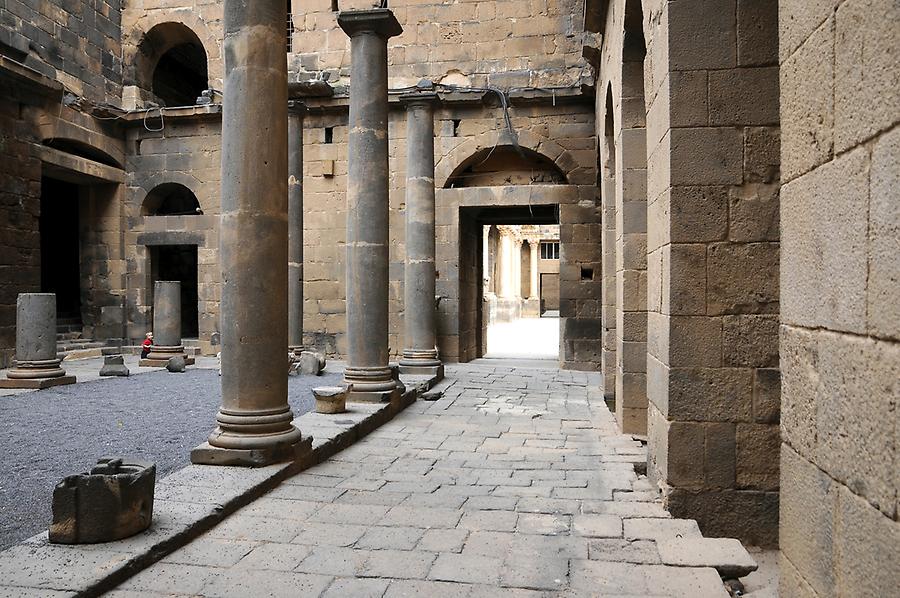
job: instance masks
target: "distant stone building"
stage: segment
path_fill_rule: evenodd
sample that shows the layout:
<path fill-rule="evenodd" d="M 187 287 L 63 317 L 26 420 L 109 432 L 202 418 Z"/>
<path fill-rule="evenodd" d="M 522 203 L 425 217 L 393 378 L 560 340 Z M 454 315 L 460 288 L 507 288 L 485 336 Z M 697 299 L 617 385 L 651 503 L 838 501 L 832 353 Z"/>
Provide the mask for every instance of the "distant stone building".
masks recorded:
<path fill-rule="evenodd" d="M 647 438 L 650 475 L 674 515 L 696 518 L 708 535 L 737 536 L 753 544 L 781 544 L 784 596 L 887 595 L 896 590 L 900 548 L 897 403 L 900 389 L 900 214 L 897 201 L 900 105 L 900 7 L 890 0 L 508 0 L 411 0 L 389 4 L 405 31 L 388 42 L 390 105 L 390 347 L 395 356 L 403 350 L 405 112 L 398 96 L 426 78 L 436 84 L 435 142 L 438 344 L 443 361 L 469 361 L 485 353 L 486 294 L 498 293 L 490 259 L 491 227 L 559 225 L 558 286 L 561 367 L 602 371 L 604 391 L 623 431 Z M 184 341 L 209 354 L 218 351 L 221 274 L 219 263 L 220 132 L 224 70 L 221 2 L 23 0 L 0 7 L 0 367 L 10 364 L 15 343 L 15 303 L 18 292 L 55 291 L 61 327 L 99 343 L 137 344 L 150 327 L 153 281 L 181 280 Z M 309 108 L 304 121 L 304 342 L 334 356 L 346 354 L 345 269 L 349 44 L 334 11 L 373 6 L 373 2 L 292 1 L 285 33 L 291 95 Z"/>

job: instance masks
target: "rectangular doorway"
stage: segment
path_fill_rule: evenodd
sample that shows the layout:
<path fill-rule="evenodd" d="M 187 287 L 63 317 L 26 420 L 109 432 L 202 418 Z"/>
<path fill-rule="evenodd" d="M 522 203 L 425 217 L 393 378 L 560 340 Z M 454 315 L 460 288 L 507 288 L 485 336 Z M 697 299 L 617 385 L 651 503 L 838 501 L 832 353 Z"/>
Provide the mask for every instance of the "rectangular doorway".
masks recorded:
<path fill-rule="evenodd" d="M 79 206 L 81 193 L 79 185 L 44 176 L 41 181 L 41 198 L 39 224 L 41 263 L 41 292 L 56 294 L 58 324 L 80 327 L 82 323 L 81 305 L 80 228 Z"/>
<path fill-rule="evenodd" d="M 181 313 L 182 321 L 181 325 L 183 338 L 195 338 L 199 337 L 198 306 L 198 247 L 194 245 L 160 245 L 150 247 L 151 257 L 151 283 L 161 280 L 166 281 L 181 281 Z"/>
<path fill-rule="evenodd" d="M 551 273 L 541 273 L 540 282 L 541 315 L 554 312 L 558 316 L 560 305 L 560 293 L 559 272 L 553 272 Z"/>

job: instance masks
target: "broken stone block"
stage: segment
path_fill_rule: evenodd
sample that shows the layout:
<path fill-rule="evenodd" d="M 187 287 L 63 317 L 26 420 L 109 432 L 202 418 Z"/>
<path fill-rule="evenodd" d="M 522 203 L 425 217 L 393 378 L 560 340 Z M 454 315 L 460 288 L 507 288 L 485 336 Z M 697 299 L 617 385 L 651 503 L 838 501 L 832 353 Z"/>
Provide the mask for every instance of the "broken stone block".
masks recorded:
<path fill-rule="evenodd" d="M 316 402 L 316 413 L 331 414 L 342 413 L 346 411 L 346 396 L 349 388 L 332 386 L 330 387 L 317 387 L 312 389 Z"/>
<path fill-rule="evenodd" d="M 53 518 L 49 531 L 49 542 L 66 544 L 107 542 L 129 537 L 148 528 L 152 518 L 155 478 L 155 464 L 109 457 L 99 459 L 96 466 L 89 472 L 66 477 L 54 488 L 52 510 Z"/>
<path fill-rule="evenodd" d="M 121 355 L 109 355 L 104 358 L 104 363 L 99 373 L 100 376 L 117 376 L 128 377 L 130 373 L 129 369 L 124 364 L 124 357 Z"/>
<path fill-rule="evenodd" d="M 657 540 L 657 546 L 662 563 L 668 565 L 691 567 L 714 567 L 724 579 L 744 577 L 758 568 L 757 564 L 740 542 L 732 538 L 669 538 Z"/>
<path fill-rule="evenodd" d="M 325 367 L 325 359 L 324 355 L 310 351 L 302 351 L 300 354 L 300 373 L 303 375 L 320 375 Z"/>
<path fill-rule="evenodd" d="M 176 373 L 181 373 L 185 372 L 186 366 L 186 361 L 184 357 L 180 356 L 174 356 L 169 358 L 167 363 L 166 368 L 169 372 Z"/>

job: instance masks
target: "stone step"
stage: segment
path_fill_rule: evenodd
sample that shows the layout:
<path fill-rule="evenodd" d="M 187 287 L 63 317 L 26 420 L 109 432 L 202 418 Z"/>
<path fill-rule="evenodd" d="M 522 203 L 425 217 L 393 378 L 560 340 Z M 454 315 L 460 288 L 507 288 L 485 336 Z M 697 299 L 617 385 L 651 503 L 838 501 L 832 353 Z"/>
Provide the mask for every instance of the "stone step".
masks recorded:
<path fill-rule="evenodd" d="M 78 331 L 60 332 L 59 330 L 57 333 L 57 342 L 73 340 L 81 338 L 82 333 L 80 330 Z"/>
<path fill-rule="evenodd" d="M 98 349 L 106 346 L 106 342 L 95 341 L 88 339 L 76 339 L 72 340 L 57 342 L 57 352 L 67 352 L 76 350 L 91 349 L 97 348 Z"/>
<path fill-rule="evenodd" d="M 666 565 L 689 567 L 714 567 L 723 579 L 736 579 L 747 575 L 758 568 L 757 563 L 738 540 L 730 538 L 675 537 L 658 539 L 657 546 L 662 563 Z"/>

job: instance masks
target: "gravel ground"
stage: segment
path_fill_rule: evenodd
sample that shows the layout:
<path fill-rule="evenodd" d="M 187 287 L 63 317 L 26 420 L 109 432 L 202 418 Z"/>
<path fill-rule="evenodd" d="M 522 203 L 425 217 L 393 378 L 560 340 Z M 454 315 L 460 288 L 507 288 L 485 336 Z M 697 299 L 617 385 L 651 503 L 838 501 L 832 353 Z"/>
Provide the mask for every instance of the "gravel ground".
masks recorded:
<path fill-rule="evenodd" d="M 86 471 L 102 456 L 126 456 L 157 463 L 157 480 L 188 464 L 190 449 L 204 441 L 214 425 L 214 418 L 221 399 L 220 379 L 215 370 L 190 368 L 183 374 L 173 374 L 163 371 L 82 383 L 0 398 L 0 432 L 5 455 L 0 461 L 0 551 L 46 529 L 51 521 L 52 489 L 64 476 Z M 289 400 L 296 417 L 314 408 L 311 387 L 340 384 L 341 374 L 325 372 L 322 376 L 289 376 Z"/>

